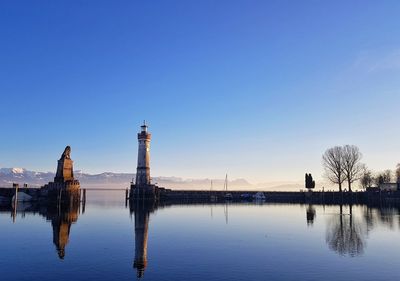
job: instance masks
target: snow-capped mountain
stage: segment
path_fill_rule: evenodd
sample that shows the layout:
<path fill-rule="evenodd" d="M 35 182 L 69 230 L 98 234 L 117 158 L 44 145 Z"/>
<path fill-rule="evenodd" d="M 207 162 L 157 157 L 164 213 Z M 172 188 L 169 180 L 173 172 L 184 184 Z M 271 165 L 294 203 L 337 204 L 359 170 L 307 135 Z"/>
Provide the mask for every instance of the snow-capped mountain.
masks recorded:
<path fill-rule="evenodd" d="M 47 172 L 39 172 L 29 171 L 25 169 L 21 168 L 0 168 L 0 186 L 11 186 L 13 182 L 22 184 L 27 182 L 29 185 L 38 186 L 42 185 L 50 180 L 54 177 L 54 173 Z"/>
<path fill-rule="evenodd" d="M 39 187 L 54 180 L 55 172 L 39 172 L 31 171 L 21 168 L 0 168 L 0 187 L 11 187 L 13 182 L 21 185 L 27 182 L 28 186 Z M 81 187 L 92 188 L 128 188 L 131 181 L 135 178 L 135 174 L 131 173 L 120 173 L 106 172 L 98 174 L 88 174 L 81 171 L 74 171 L 75 176 L 81 183 Z M 185 179 L 177 177 L 169 177 L 161 176 L 152 178 L 152 182 L 162 187 L 176 189 L 204 189 L 209 190 L 211 186 L 211 179 Z M 302 188 L 301 184 L 294 182 L 284 182 L 266 183 L 254 185 L 243 179 L 235 179 L 228 182 L 229 190 L 255 190 L 259 189 L 266 190 L 298 190 Z M 212 179 L 213 185 L 213 190 L 222 190 L 224 186 L 224 179 Z"/>
<path fill-rule="evenodd" d="M 12 183 L 18 183 L 21 185 L 26 183 L 30 186 L 38 187 L 54 180 L 55 173 L 51 172 L 37 172 L 31 171 L 21 168 L 0 168 L 0 187 L 7 187 L 12 186 Z M 132 173 L 120 173 L 106 172 L 99 174 L 88 174 L 81 171 L 74 171 L 75 178 L 76 178 L 80 181 L 82 186 L 90 187 L 111 188 L 127 188 L 136 175 Z M 210 189 L 210 179 L 184 179 L 176 177 L 152 177 L 152 182 L 157 183 L 157 185 L 168 188 L 203 189 Z M 233 188 L 248 188 L 253 186 L 246 181 L 242 179 L 229 181 L 229 186 Z M 224 181 L 223 179 L 213 179 L 213 185 L 215 189 L 222 189 Z"/>
<path fill-rule="evenodd" d="M 0 173 L 7 174 L 21 174 L 25 172 L 26 170 L 22 168 L 0 168 Z"/>

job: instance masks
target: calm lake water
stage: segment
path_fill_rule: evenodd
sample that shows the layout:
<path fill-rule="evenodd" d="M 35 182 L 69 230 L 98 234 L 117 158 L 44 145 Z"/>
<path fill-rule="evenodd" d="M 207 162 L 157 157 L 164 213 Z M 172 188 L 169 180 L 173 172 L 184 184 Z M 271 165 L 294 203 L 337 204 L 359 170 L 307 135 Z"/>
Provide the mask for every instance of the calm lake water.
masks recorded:
<path fill-rule="evenodd" d="M 14 219 L 11 211 L 3 209 L 0 213 L 0 281 L 42 280 L 73 281 L 86 280 L 136 280 L 140 275 L 143 280 L 384 280 L 400 280 L 400 208 L 375 208 L 364 206 L 336 206 L 279 204 L 247 204 L 187 205 L 160 207 L 137 206 L 131 209 L 125 206 L 123 191 L 88 191 L 86 207 L 73 206 L 67 210 L 36 208 L 21 206 Z"/>

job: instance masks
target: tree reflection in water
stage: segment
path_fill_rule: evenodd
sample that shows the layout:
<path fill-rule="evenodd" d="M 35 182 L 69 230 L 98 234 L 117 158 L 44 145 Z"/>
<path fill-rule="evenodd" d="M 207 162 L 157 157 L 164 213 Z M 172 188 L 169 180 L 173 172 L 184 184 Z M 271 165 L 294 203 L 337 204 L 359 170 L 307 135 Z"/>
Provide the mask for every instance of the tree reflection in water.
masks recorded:
<path fill-rule="evenodd" d="M 309 204 L 306 210 L 306 216 L 307 222 L 307 226 L 311 226 L 315 223 L 314 222 L 316 215 L 316 211 L 314 207 L 310 204 Z"/>
<path fill-rule="evenodd" d="M 367 226 L 367 230 L 368 232 L 379 225 L 387 227 L 391 230 L 395 230 L 397 226 L 400 227 L 400 205 L 379 205 L 374 207 L 368 206 L 363 206 L 363 217 Z"/>
<path fill-rule="evenodd" d="M 362 224 L 353 216 L 351 204 L 349 207 L 349 214 L 343 214 L 343 207 L 344 206 L 340 205 L 340 214 L 332 217 L 327 226 L 326 237 L 326 242 L 331 250 L 336 252 L 341 255 L 353 257 L 362 255 L 364 253 L 364 249 L 366 245 L 366 232 Z"/>

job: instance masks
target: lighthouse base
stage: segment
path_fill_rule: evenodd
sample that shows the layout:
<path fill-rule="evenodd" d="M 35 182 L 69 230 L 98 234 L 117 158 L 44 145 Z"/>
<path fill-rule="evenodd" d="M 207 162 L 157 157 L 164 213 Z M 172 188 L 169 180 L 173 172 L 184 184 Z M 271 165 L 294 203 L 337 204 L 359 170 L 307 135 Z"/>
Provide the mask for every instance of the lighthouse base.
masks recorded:
<path fill-rule="evenodd" d="M 132 200 L 139 200 L 158 201 L 159 197 L 159 193 L 158 188 L 156 185 L 141 185 L 131 184 L 130 188 L 129 199 Z"/>

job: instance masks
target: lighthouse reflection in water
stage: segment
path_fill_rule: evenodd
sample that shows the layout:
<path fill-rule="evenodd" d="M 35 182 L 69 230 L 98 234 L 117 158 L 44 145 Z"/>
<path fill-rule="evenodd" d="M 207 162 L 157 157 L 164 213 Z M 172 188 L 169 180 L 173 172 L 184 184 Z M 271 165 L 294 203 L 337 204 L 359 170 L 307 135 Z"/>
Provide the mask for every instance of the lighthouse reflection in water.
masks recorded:
<path fill-rule="evenodd" d="M 143 277 L 147 264 L 147 252 L 148 232 L 149 220 L 150 214 L 156 209 L 154 202 L 150 201 L 137 200 L 130 203 L 130 211 L 134 216 L 135 238 L 135 254 L 133 266 L 137 271 L 137 277 L 139 278 Z"/>

